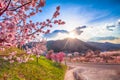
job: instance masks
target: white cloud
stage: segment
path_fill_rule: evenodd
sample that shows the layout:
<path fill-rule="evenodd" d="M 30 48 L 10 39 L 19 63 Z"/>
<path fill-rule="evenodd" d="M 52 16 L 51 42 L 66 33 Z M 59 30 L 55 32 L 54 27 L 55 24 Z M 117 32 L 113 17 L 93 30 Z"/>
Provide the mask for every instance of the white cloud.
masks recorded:
<path fill-rule="evenodd" d="M 80 35 L 78 37 L 79 39 L 87 41 L 88 40 L 93 37 L 98 37 L 113 36 L 118 37 L 120 34 L 120 27 L 118 26 L 116 27 L 113 32 L 107 30 L 106 27 L 106 26 L 111 24 L 115 24 L 117 23 L 117 26 L 118 24 L 119 21 L 120 23 L 120 20 L 118 20 L 118 22 L 117 22 L 115 20 L 115 18 L 111 18 L 100 21 L 98 19 L 102 18 L 110 14 L 106 11 L 102 11 L 102 12 L 94 10 L 88 9 L 86 7 L 75 5 L 61 5 L 61 9 L 60 16 L 58 18 L 63 20 L 67 23 L 66 24 L 61 26 L 55 27 L 52 29 L 52 31 L 57 30 L 66 30 L 70 32 L 71 31 L 77 27 L 80 26 L 87 25 L 88 27 L 82 31 L 85 31 Z M 44 9 L 43 8 L 43 13 L 37 15 L 37 19 L 35 18 L 33 18 L 33 20 L 37 20 L 39 21 L 47 19 L 45 18 L 50 18 L 54 12 L 57 5 L 58 4 L 54 4 L 56 5 L 48 6 Z M 54 38 L 51 38 L 51 40 L 54 39 L 54 40 L 58 39 L 62 39 L 66 37 L 67 36 L 69 35 L 66 34 L 58 34 L 58 36 Z M 94 21 L 95 19 L 95 23 Z M 91 22 L 92 21 L 94 22 Z"/>
<path fill-rule="evenodd" d="M 65 29 L 70 31 L 74 29 L 75 27 L 82 26 L 86 24 L 93 18 L 94 14 L 92 13 L 88 13 L 88 11 L 86 11 L 83 7 L 77 6 L 72 6 L 74 5 L 70 6 L 72 5 L 68 5 L 66 6 L 62 6 L 61 9 L 61 14 L 59 18 L 65 21 L 66 23 L 66 24 L 60 27 L 54 28 L 56 29 L 60 29 L 58 28 L 63 29 Z"/>

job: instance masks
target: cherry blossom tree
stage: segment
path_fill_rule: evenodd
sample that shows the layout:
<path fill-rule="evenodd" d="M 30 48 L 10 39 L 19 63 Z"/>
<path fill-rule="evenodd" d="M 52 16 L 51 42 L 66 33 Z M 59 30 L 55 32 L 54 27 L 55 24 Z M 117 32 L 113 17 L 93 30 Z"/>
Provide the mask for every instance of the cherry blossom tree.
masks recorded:
<path fill-rule="evenodd" d="M 38 64 L 38 60 L 41 55 L 45 52 L 47 51 L 46 44 L 46 40 L 42 39 L 43 40 L 40 40 L 33 44 L 31 49 L 26 49 L 27 53 L 30 54 L 31 54 L 36 56 L 36 60 Z"/>
<path fill-rule="evenodd" d="M 3 48 L 7 46 L 11 47 L 12 46 L 16 46 L 14 47 L 20 46 L 20 47 L 24 44 L 36 38 L 36 35 L 44 34 L 48 34 L 50 32 L 50 28 L 54 27 L 53 26 L 53 24 L 60 25 L 66 24 L 65 23 L 65 22 L 60 19 L 57 19 L 57 18 L 60 14 L 60 6 L 58 6 L 56 7 L 56 11 L 54 12 L 52 17 L 49 19 L 44 20 L 46 21 L 39 22 L 35 22 L 31 20 L 31 17 L 42 12 L 42 7 L 46 6 L 45 5 L 45 0 L 0 0 L 0 45 Z M 46 48 L 45 49 L 45 45 L 43 41 L 42 44 L 35 45 L 32 49 L 33 50 L 28 49 L 27 52 L 28 53 L 34 52 L 37 58 Z M 13 63 L 15 61 L 19 61 L 21 64 L 21 60 L 24 60 L 19 57 L 16 57 L 15 54 L 17 53 L 13 52 L 14 53 L 15 53 L 14 55 L 10 54 L 10 58 L 3 57 L 6 59 L 10 60 L 10 63 Z M 24 63 L 25 62 L 26 62 L 28 58 L 25 57 Z M 11 57 L 12 55 L 12 59 Z"/>
<path fill-rule="evenodd" d="M 39 22 L 38 20 L 38 22 L 34 22 L 31 20 L 29 19 L 33 16 L 42 12 L 41 8 L 45 6 L 45 0 L 0 0 L 0 46 L 16 46 L 20 45 L 21 46 L 27 42 L 28 42 L 36 37 L 35 34 L 41 33 L 46 34 L 50 32 L 50 29 L 49 30 L 48 28 L 53 28 L 52 27 L 53 24 L 57 24 L 60 25 L 65 24 L 65 22 L 61 20 L 57 19 L 59 20 L 56 19 L 60 13 L 59 10 L 60 10 L 60 6 L 56 7 L 56 11 L 55 12 L 51 18 L 52 19 L 46 19 L 46 21 Z M 47 28 L 47 29 L 47 30 L 44 30 L 44 28 Z"/>
<path fill-rule="evenodd" d="M 53 53 L 55 52 L 52 50 L 48 51 L 48 54 L 46 56 L 46 58 L 55 62 L 60 63 L 64 60 L 65 54 L 64 52 Z"/>

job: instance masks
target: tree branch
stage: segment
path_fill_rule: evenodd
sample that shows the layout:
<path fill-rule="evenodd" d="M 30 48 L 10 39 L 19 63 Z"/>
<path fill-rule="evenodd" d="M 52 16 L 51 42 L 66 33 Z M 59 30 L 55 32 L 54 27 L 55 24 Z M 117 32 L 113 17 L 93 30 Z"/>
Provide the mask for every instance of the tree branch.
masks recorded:
<path fill-rule="evenodd" d="M 22 5 L 17 7 L 17 8 L 10 10 L 8 11 L 15 11 L 20 8 L 26 5 L 31 3 L 33 1 L 29 1 L 31 2 L 28 2 Z"/>
<path fill-rule="evenodd" d="M 7 6 L 0 14 L 0 16 L 7 10 L 11 2 L 11 0 L 9 0 L 9 2 Z"/>
<path fill-rule="evenodd" d="M 29 36 L 33 35 L 38 32 L 39 32 L 39 29 L 34 32 L 30 34 L 27 35 Z M 52 20 L 51 18 L 50 22 L 49 21 L 46 25 L 47 27 L 50 23 L 51 22 L 52 22 L 53 18 L 52 16 Z"/>

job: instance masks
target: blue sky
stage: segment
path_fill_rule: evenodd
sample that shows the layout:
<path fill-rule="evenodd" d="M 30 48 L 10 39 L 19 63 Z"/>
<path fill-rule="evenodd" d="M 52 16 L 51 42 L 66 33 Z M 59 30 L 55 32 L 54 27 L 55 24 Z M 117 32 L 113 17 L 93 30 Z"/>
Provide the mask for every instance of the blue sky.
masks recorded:
<path fill-rule="evenodd" d="M 43 13 L 39 14 L 35 17 L 32 18 L 34 21 L 41 20 L 41 21 L 51 17 L 55 10 L 55 7 L 59 5 L 61 6 L 61 12 L 60 10 L 61 15 L 58 17 L 66 22 L 66 24 L 62 26 L 56 26 L 52 29 L 50 34 L 44 35 L 44 37 L 47 37 L 49 41 L 50 40 L 64 39 L 65 38 L 74 36 L 74 38 L 76 38 L 80 39 L 84 41 L 88 41 L 105 42 L 120 43 L 120 7 L 120 0 L 46 0 L 46 5 L 43 9 Z M 80 28 L 84 26 L 87 26 L 84 28 Z"/>

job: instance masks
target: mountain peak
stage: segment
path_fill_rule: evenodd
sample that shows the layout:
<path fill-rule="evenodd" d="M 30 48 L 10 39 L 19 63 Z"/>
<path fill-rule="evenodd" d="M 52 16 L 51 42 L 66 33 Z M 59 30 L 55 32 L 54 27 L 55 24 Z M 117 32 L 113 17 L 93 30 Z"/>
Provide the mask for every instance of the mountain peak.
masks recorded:
<path fill-rule="evenodd" d="M 75 51 L 80 52 L 81 52 L 89 50 L 89 49 L 94 50 L 100 50 L 95 47 L 88 44 L 87 43 L 75 38 L 76 39 L 67 38 L 63 40 L 49 41 L 47 42 L 47 46 L 49 50 L 52 49 L 56 52 L 60 51 L 73 52 L 77 52 Z"/>
<path fill-rule="evenodd" d="M 60 51 L 73 52 L 77 52 L 75 51 L 80 52 L 84 52 L 91 49 L 92 50 L 100 50 L 104 51 L 109 50 L 113 50 L 120 49 L 120 44 L 115 44 L 106 42 L 106 43 L 92 42 L 85 42 L 76 38 L 75 39 L 71 38 L 66 38 L 62 40 L 48 41 L 47 44 L 48 50 L 53 49 L 55 52 Z"/>

